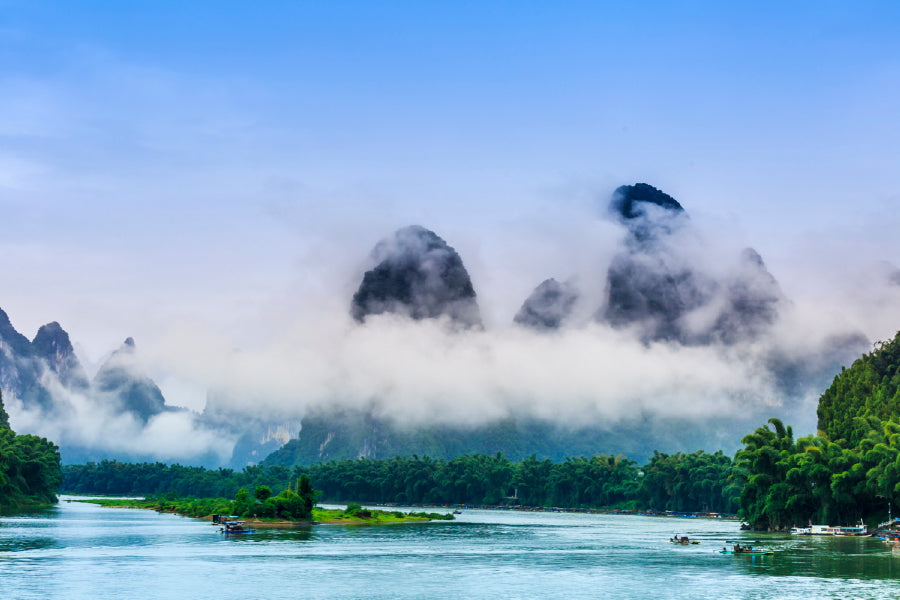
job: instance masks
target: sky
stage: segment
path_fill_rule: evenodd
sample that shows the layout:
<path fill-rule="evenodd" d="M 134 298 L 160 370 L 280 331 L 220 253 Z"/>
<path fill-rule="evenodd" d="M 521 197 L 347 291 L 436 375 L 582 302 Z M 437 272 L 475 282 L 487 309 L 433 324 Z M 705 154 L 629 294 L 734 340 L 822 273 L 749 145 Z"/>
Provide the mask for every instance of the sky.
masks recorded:
<path fill-rule="evenodd" d="M 503 331 L 529 292 L 546 277 L 603 272 L 621 233 L 602 220 L 603 207 L 616 186 L 643 181 L 676 197 L 710 240 L 757 249 L 789 298 L 808 310 L 806 324 L 841 321 L 875 340 L 892 336 L 900 326 L 894 293 L 879 282 L 900 265 L 896 233 L 900 228 L 900 128 L 896 99 L 900 97 L 900 6 L 891 2 L 564 2 L 24 2 L 0 0 L 0 307 L 29 339 L 44 322 L 59 321 L 90 368 L 130 336 L 157 357 L 158 378 L 170 402 L 202 409 L 205 385 L 222 375 L 223 365 L 195 364 L 172 347 L 242 348 L 270 357 L 280 345 L 307 344 L 314 354 L 319 323 L 347 311 L 374 244 L 399 227 L 415 223 L 433 229 L 459 251 L 473 279 L 488 330 Z"/>

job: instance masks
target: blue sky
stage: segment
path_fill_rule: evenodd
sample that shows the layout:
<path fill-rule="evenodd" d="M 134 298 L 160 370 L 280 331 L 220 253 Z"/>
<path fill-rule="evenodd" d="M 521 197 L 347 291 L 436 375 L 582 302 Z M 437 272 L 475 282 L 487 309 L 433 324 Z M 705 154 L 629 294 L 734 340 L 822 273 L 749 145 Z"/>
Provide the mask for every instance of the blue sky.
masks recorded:
<path fill-rule="evenodd" d="M 895 239 L 900 191 L 900 133 L 896 99 L 900 97 L 900 6 L 890 2 L 709 3 L 491 2 L 191 2 L 0 2 L 0 268 L 4 274 L 0 305 L 28 337 L 44 322 L 58 319 L 95 359 L 127 336 L 150 339 L 173 322 L 203 322 L 245 340 L 272 333 L 266 317 L 322 301 L 346 305 L 373 243 L 397 227 L 416 222 L 434 229 L 462 252 L 491 321 L 507 323 L 527 292 L 547 276 L 565 277 L 606 232 L 584 226 L 616 186 L 644 180 L 674 195 L 707 230 L 756 246 L 791 295 L 844 293 L 836 281 L 881 261 L 900 265 Z"/>

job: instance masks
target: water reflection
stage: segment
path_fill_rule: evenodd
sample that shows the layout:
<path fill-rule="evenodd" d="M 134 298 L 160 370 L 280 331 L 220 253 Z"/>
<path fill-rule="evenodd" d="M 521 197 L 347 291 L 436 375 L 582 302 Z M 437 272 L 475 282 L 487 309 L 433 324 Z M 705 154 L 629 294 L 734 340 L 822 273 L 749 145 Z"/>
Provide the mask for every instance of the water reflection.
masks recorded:
<path fill-rule="evenodd" d="M 264 589 L 266 597 L 383 598 L 463 597 L 468 598 L 640 598 L 700 600 L 802 598 L 897 597 L 900 560 L 892 558 L 888 547 L 872 538 L 822 538 L 740 533 L 736 522 L 571 514 L 526 514 L 468 511 L 455 522 L 417 523 L 372 527 L 329 525 L 291 529 L 263 529 L 250 536 L 225 536 L 207 522 L 148 511 L 101 508 L 72 502 L 54 511 L 0 520 L 0 598 L 148 598 L 218 600 L 258 597 Z M 776 552 L 774 556 L 749 557 L 718 554 L 726 538 L 753 541 Z M 697 545 L 679 546 L 668 543 L 675 530 L 701 542 Z"/>
<path fill-rule="evenodd" d="M 28 537 L 22 538 L 17 537 L 9 539 L 4 537 L 0 537 L 0 556 L 6 553 L 12 553 L 35 550 L 43 550 L 51 548 L 58 547 L 58 543 L 55 539 L 47 537 L 29 538 Z"/>

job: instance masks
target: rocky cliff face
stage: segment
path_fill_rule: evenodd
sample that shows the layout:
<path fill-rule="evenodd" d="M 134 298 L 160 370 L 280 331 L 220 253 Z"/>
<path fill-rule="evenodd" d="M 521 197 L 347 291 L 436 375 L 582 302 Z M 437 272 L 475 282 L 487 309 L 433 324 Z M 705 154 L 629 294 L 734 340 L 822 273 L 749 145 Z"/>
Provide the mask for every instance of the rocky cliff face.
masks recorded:
<path fill-rule="evenodd" d="M 469 276 L 458 253 L 434 232 L 419 226 L 411 226 L 399 230 L 390 238 L 379 243 L 372 253 L 377 265 L 366 273 L 351 302 L 351 314 L 358 322 L 363 322 L 367 316 L 385 313 L 401 314 L 416 320 L 443 317 L 448 317 L 454 324 L 466 327 L 481 326 L 481 320 L 475 292 Z"/>
<path fill-rule="evenodd" d="M 32 342 L 32 347 L 36 355 L 44 360 L 51 371 L 56 374 L 62 384 L 70 388 L 84 390 L 88 388 L 90 384 L 84 369 L 76 356 L 68 334 L 58 323 L 54 321 L 41 327 Z"/>

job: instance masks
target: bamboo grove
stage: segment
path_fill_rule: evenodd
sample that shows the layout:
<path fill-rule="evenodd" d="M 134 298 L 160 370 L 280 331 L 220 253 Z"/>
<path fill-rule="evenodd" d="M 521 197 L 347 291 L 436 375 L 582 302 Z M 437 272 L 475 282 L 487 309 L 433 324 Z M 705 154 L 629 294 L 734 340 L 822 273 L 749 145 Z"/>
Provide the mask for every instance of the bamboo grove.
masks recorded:
<path fill-rule="evenodd" d="M 812 522 L 826 524 L 851 524 L 863 519 L 869 523 L 886 519 L 892 507 L 896 515 L 896 500 L 900 491 L 900 333 L 892 341 L 876 343 L 874 351 L 856 360 L 850 368 L 844 368 L 820 399 L 818 409 L 818 434 L 794 440 L 792 430 L 774 418 L 742 440 L 744 447 L 736 455 L 736 477 L 742 482 L 741 515 L 753 528 L 776 530 Z"/>

